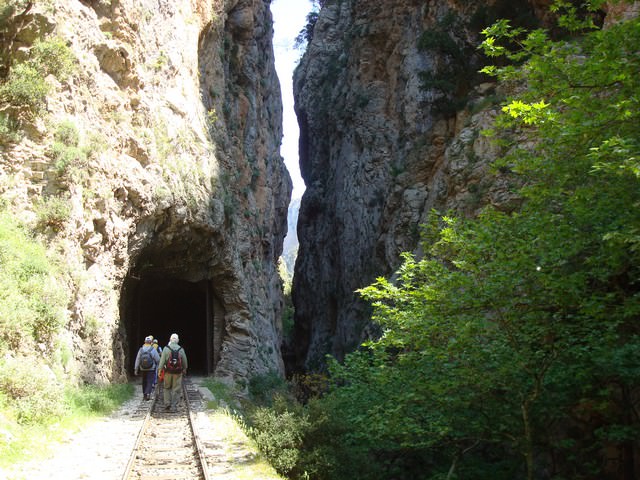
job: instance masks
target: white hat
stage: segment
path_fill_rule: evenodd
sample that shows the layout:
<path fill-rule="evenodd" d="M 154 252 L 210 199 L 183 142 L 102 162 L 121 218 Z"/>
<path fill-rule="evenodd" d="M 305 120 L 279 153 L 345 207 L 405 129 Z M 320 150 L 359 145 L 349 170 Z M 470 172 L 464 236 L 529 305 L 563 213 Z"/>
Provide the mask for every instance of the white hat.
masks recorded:
<path fill-rule="evenodd" d="M 179 338 L 177 334 L 175 333 L 170 336 L 170 342 L 175 342 L 175 343 L 179 342 Z"/>
<path fill-rule="evenodd" d="M 150 335 L 145 338 L 145 343 L 151 343 L 153 341 L 153 337 Z"/>

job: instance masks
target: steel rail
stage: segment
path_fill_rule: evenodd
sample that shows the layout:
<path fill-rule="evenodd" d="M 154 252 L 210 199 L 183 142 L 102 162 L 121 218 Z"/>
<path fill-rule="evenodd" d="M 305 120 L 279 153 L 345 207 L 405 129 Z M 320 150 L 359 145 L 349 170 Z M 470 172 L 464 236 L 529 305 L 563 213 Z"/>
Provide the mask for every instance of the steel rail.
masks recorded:
<path fill-rule="evenodd" d="M 211 480 L 208 470 L 208 466 L 202 443 L 195 427 L 195 416 L 192 409 L 188 393 L 187 384 L 191 381 L 183 377 L 182 385 L 183 397 L 187 412 L 188 423 L 192 434 L 197 458 L 200 463 L 201 470 L 204 480 Z M 132 451 L 125 469 L 123 473 L 122 480 L 129 480 L 136 460 L 136 457 L 142 443 L 143 438 L 151 420 L 153 412 L 159 393 L 157 388 L 144 419 L 135 441 Z"/>
<path fill-rule="evenodd" d="M 210 477 L 208 473 L 208 466 L 202 445 L 202 443 L 197 432 L 195 425 L 195 417 L 191 407 L 186 384 L 191 381 L 185 382 L 186 378 L 183 376 L 182 386 L 183 390 L 183 396 L 187 409 L 189 421 L 195 444 L 197 455 L 200 461 L 203 474 L 205 480 L 210 480 Z"/>
<path fill-rule="evenodd" d="M 122 480 L 129 480 L 133 466 L 135 462 L 137 452 L 138 452 L 143 436 L 143 435 L 147 428 L 150 421 L 152 412 L 156 402 L 158 394 L 156 390 L 152 402 L 146 414 L 141 427 L 137 435 L 135 443 L 128 461 L 122 476 Z"/>

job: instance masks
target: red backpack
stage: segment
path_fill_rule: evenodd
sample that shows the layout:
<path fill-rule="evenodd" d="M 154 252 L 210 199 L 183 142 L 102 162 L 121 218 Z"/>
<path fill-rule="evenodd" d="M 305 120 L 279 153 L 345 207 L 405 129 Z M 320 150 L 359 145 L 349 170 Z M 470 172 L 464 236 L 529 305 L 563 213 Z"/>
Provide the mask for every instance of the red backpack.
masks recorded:
<path fill-rule="evenodd" d="M 179 353 L 182 348 L 181 346 L 178 350 L 174 350 L 168 347 L 171 352 L 166 364 L 165 369 L 167 373 L 182 373 L 182 361 L 180 353 Z"/>

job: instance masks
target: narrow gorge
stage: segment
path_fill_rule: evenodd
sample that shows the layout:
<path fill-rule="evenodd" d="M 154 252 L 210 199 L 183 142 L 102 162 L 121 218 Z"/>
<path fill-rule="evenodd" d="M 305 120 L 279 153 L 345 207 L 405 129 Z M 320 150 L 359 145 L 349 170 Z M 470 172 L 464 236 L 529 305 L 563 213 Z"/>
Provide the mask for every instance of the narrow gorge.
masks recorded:
<path fill-rule="evenodd" d="M 473 216 L 486 204 L 508 213 L 520 205 L 508 173 L 488 168 L 500 149 L 480 133 L 491 125 L 509 91 L 478 71 L 485 62 L 478 48 L 481 30 L 500 17 L 526 28 L 548 25 L 547 0 L 481 2 L 396 0 L 325 0 L 306 28 L 308 44 L 293 78 L 300 135 L 300 167 L 307 187 L 299 209 L 298 236 L 300 244 L 293 285 L 294 327 L 286 369 L 283 360 L 283 290 L 278 271 L 292 186 L 279 150 L 283 132 L 281 93 L 274 66 L 273 23 L 267 0 L 79 0 L 34 2 L 19 0 L 3 3 L 2 97 L 0 188 L 3 208 L 38 235 L 63 266 L 66 298 L 59 335 L 16 339 L 11 355 L 27 354 L 32 349 L 65 351 L 64 372 L 90 382 L 120 382 L 130 373 L 136 347 L 147 333 L 164 339 L 177 329 L 192 353 L 194 371 L 241 383 L 258 374 L 322 370 L 326 353 L 340 358 L 377 333 L 370 321 L 370 307 L 355 293 L 379 276 L 391 276 L 400 264 L 402 251 L 420 253 L 420 230 L 432 209 Z M 46 95 L 37 100 L 21 97 L 17 89 L 27 68 L 41 69 Z M 67 75 L 55 75 L 41 65 L 56 59 L 39 55 L 43 45 L 54 45 L 72 59 Z M 629 5 L 609 9 L 608 21 L 635 9 Z"/>
<path fill-rule="evenodd" d="M 203 416 L 232 416 L 260 451 L 236 456 L 234 439 L 217 440 L 212 462 L 219 463 L 219 446 L 239 470 L 262 457 L 278 475 L 294 480 L 378 480 L 420 478 L 636 480 L 640 471 L 640 365 L 640 129 L 640 2 L 632 0 L 302 0 L 310 10 L 295 43 L 302 47 L 288 97 L 283 99 L 274 48 L 273 0 L 0 0 L 0 439 L 0 468 L 32 458 L 51 437 L 90 415 L 106 415 L 119 405 L 148 406 L 155 371 L 145 372 L 143 398 L 134 366 L 142 340 L 152 334 L 163 345 L 176 332 L 189 360 L 189 374 L 202 383 Z M 283 104 L 293 103 L 299 128 L 299 167 L 307 190 L 292 201 L 294 184 L 282 156 L 289 148 Z"/>

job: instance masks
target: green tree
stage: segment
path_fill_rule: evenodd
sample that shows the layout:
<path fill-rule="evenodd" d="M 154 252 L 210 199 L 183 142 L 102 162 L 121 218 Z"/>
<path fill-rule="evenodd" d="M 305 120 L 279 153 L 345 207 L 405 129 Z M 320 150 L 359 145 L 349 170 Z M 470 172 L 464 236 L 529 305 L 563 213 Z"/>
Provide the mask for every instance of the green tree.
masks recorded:
<path fill-rule="evenodd" d="M 46 99 L 51 89 L 51 85 L 47 82 L 46 77 L 52 75 L 62 81 L 66 79 L 72 71 L 74 58 L 70 48 L 59 38 L 52 37 L 45 40 L 37 40 L 29 51 L 30 56 L 27 60 L 13 65 L 10 70 L 5 82 L 0 84 L 0 97 L 16 109 L 22 109 L 33 114 L 40 114 L 46 106 Z"/>

